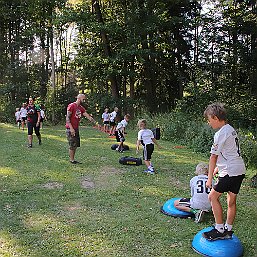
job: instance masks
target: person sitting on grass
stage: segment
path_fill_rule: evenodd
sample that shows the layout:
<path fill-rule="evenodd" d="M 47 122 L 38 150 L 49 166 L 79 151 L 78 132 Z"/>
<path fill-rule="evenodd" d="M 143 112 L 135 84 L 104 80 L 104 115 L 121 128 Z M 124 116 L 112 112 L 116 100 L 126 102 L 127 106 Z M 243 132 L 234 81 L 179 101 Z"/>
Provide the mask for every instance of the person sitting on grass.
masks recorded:
<path fill-rule="evenodd" d="M 116 128 L 115 134 L 117 142 L 119 142 L 120 143 L 118 147 L 117 146 L 116 151 L 121 152 L 125 151 L 124 150 L 123 144 L 125 140 L 124 131 L 125 128 L 128 124 L 129 119 L 130 121 L 130 116 L 131 115 L 127 114 L 123 117 L 125 118 L 120 122 L 118 124 Z"/>
<path fill-rule="evenodd" d="M 139 149 L 141 143 L 143 147 L 143 156 L 145 164 L 147 168 L 144 172 L 151 174 L 155 174 L 155 170 L 151 162 L 151 157 L 154 150 L 154 144 L 156 144 L 158 148 L 161 148 L 154 136 L 153 132 L 149 129 L 147 129 L 147 123 L 145 119 L 142 119 L 138 121 L 138 126 L 140 130 L 138 133 L 138 137 L 136 147 L 137 154 L 139 150 Z"/>
<path fill-rule="evenodd" d="M 179 210 L 192 213 L 195 215 L 195 222 L 198 223 L 202 221 L 204 213 L 207 211 L 211 210 L 211 205 L 208 199 L 208 195 L 210 191 L 210 189 L 206 187 L 206 183 L 208 179 L 208 165 L 204 163 L 199 163 L 196 167 L 195 174 L 198 176 L 194 176 L 190 181 L 191 194 L 191 198 L 182 198 L 178 200 L 174 201 L 174 206 Z"/>
<path fill-rule="evenodd" d="M 218 170 L 218 182 L 213 187 L 209 195 L 209 200 L 210 200 L 215 220 L 215 226 L 212 230 L 203 233 L 203 237 L 208 240 L 227 239 L 231 239 L 233 234 L 232 227 L 236 214 L 236 200 L 243 180 L 245 176 L 245 165 L 240 153 L 239 140 L 238 136 L 234 128 L 227 123 L 227 113 L 223 104 L 219 103 L 215 103 L 210 105 L 205 109 L 204 114 L 205 118 L 207 119 L 210 126 L 217 131 L 214 136 L 214 141 L 210 152 L 208 180 L 206 184 L 208 188 L 212 188 L 212 178 Z M 227 217 L 225 226 L 223 222 L 223 210 L 219 199 L 221 195 L 227 191 Z"/>

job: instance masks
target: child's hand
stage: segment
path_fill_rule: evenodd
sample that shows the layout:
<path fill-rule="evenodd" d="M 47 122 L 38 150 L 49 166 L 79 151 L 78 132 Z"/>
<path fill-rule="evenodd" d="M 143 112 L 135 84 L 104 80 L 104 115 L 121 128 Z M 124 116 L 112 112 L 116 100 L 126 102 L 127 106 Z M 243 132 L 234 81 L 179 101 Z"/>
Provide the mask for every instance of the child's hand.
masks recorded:
<path fill-rule="evenodd" d="M 217 166 L 214 170 L 213 175 L 214 177 L 218 172 L 218 168 Z"/>

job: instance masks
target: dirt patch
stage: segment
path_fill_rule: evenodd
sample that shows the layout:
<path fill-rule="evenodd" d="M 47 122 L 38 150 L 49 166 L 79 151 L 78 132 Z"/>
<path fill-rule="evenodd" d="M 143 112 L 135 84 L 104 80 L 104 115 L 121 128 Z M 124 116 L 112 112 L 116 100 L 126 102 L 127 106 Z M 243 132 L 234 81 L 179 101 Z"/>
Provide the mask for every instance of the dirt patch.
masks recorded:
<path fill-rule="evenodd" d="M 43 184 L 42 187 L 48 189 L 62 189 L 63 188 L 63 184 L 58 182 L 48 182 L 50 183 Z"/>
<path fill-rule="evenodd" d="M 92 182 L 92 179 L 87 177 L 83 177 L 81 180 L 81 187 L 85 189 L 93 189 L 95 188 L 95 184 L 93 180 Z"/>
<path fill-rule="evenodd" d="M 108 167 L 108 166 L 104 168 L 101 172 L 101 174 L 113 174 L 124 173 L 124 170 L 119 169 L 112 167 Z"/>

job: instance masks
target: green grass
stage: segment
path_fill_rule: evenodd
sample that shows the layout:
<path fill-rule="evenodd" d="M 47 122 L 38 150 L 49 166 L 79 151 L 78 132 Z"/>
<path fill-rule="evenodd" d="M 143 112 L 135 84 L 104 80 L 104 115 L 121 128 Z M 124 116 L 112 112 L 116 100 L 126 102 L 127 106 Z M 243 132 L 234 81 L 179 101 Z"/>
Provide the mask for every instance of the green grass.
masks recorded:
<path fill-rule="evenodd" d="M 143 174 L 144 166 L 123 166 L 118 163 L 121 154 L 109 148 L 115 141 L 104 134 L 91 128 L 81 128 L 81 146 L 76 153 L 76 159 L 84 163 L 80 165 L 71 165 L 68 161 L 68 148 L 66 140 L 64 127 L 45 127 L 42 131 L 43 146 L 38 146 L 34 136 L 34 144 L 32 149 L 27 148 L 27 138 L 26 133 L 10 125 L 0 124 L 0 142 L 1 148 L 0 161 L 0 256 L 47 257 L 72 256 L 157 256 L 188 257 L 199 256 L 191 248 L 191 242 L 195 234 L 200 230 L 213 224 L 214 220 L 211 214 L 206 215 L 203 223 L 197 224 L 189 219 L 177 219 L 160 214 L 160 208 L 166 200 L 173 197 L 190 196 L 189 181 L 193 175 L 196 164 L 200 161 L 208 161 L 205 157 L 199 155 L 186 148 L 181 149 L 175 148 L 171 142 L 159 141 L 164 149 L 154 151 L 153 161 L 158 171 L 156 175 Z M 257 235 L 255 223 L 257 219 L 256 190 L 250 187 L 249 176 L 243 183 L 238 199 L 238 210 L 234 228 L 236 234 L 244 245 L 244 256 L 252 257 L 257 255 L 256 249 Z M 136 132 L 129 130 L 126 142 L 131 149 L 127 154 L 135 157 L 135 150 Z M 225 196 L 222 201 L 225 206 Z"/>

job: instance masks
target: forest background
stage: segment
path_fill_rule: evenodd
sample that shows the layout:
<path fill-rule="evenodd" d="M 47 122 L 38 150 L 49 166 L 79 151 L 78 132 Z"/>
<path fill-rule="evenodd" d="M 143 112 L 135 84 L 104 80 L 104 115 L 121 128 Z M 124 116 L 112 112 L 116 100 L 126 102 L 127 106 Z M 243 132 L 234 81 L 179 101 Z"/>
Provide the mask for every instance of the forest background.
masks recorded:
<path fill-rule="evenodd" d="M 46 105 L 48 120 L 56 124 L 64 121 L 67 104 L 73 101 L 78 91 L 88 94 L 88 111 L 95 117 L 100 117 L 104 108 L 118 106 L 123 114 L 129 111 L 134 117 L 134 124 L 138 117 L 147 118 L 151 126 L 160 125 L 164 139 L 190 146 L 196 151 L 208 153 L 213 134 L 204 121 L 202 114 L 205 107 L 211 102 L 220 101 L 226 104 L 229 110 L 229 120 L 240 133 L 242 153 L 248 167 L 257 167 L 257 119 L 257 17 L 255 0 L 125 0 L 40 0 L 0 0 L 0 122 L 13 122 L 15 109 L 32 96 L 37 97 L 37 103 Z"/>

